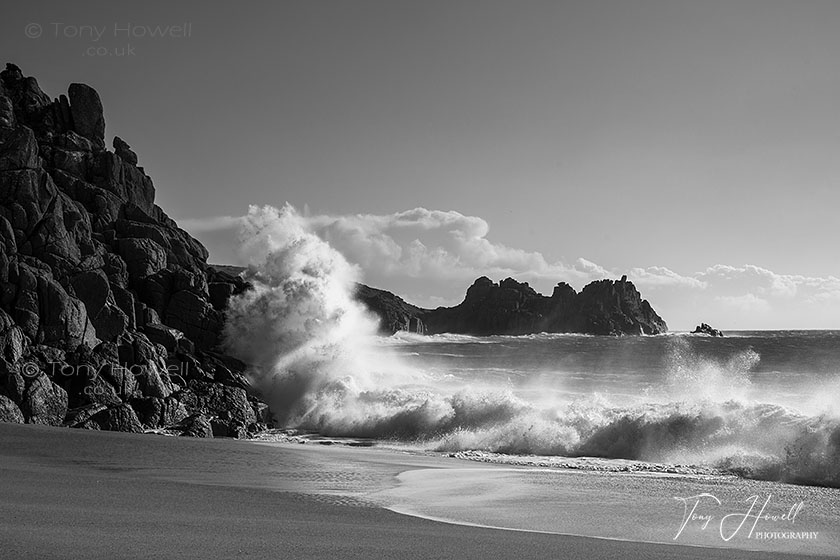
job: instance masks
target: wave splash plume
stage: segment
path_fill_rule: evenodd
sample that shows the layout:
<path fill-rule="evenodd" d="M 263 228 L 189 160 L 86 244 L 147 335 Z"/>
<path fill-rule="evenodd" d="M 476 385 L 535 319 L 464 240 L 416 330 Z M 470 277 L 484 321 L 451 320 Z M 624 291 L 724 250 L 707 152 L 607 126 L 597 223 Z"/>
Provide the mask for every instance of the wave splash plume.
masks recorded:
<path fill-rule="evenodd" d="M 280 209 L 251 207 L 241 233 L 241 253 L 249 266 L 247 276 L 254 288 L 231 299 L 225 334 L 228 351 L 250 364 L 250 377 L 284 427 L 315 431 L 325 436 L 379 438 L 447 452 L 471 450 L 507 454 L 625 459 L 674 464 L 711 466 L 744 476 L 797 483 L 840 486 L 840 420 L 835 410 L 811 416 L 772 402 L 757 402 L 747 397 L 750 371 L 759 361 L 759 355 L 750 349 L 721 362 L 697 356 L 679 337 L 670 337 L 669 372 L 661 389 L 629 399 L 597 394 L 530 399 L 508 386 L 475 382 L 445 380 L 402 362 L 393 350 L 402 344 L 384 344 L 376 336 L 376 323 L 352 297 L 353 284 L 360 274 L 344 257 L 308 229 L 305 220 L 289 204 Z"/>

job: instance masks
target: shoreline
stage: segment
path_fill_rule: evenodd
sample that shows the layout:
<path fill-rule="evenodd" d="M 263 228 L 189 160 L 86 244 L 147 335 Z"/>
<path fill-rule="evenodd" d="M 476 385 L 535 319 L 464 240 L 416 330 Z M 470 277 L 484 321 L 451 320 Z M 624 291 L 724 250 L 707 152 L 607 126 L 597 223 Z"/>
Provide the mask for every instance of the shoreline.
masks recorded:
<path fill-rule="evenodd" d="M 432 476 L 439 491 L 450 485 L 442 480 L 464 470 L 464 462 L 436 456 L 420 455 L 366 447 L 270 444 L 224 440 L 204 440 L 78 430 L 0 423 L 0 475 L 4 481 L 0 502 L 0 540 L 4 545 L 4 556 L 51 558 L 138 558 L 158 556 L 188 558 L 283 555 L 298 558 L 332 557 L 353 558 L 465 558 L 557 556 L 560 551 L 574 557 L 601 558 L 791 558 L 802 555 L 636 542 L 457 525 L 414 517 L 385 508 L 407 487 L 405 478 Z M 471 464 L 469 470 L 486 480 L 499 465 Z"/>
<path fill-rule="evenodd" d="M 834 556 L 840 548 L 840 533 L 836 528 L 838 492 L 832 489 L 793 487 L 789 485 L 746 480 L 733 477 L 684 476 L 667 473 L 619 473 L 612 471 L 581 471 L 496 464 L 489 469 L 480 470 L 466 466 L 435 473 L 427 470 L 406 471 L 397 476 L 401 484 L 386 495 L 400 504 L 387 509 L 430 520 L 499 530 L 594 538 L 603 540 L 733 551 L 770 553 L 779 552 L 816 556 Z M 760 517 L 758 506 L 746 520 L 746 527 L 739 527 L 736 523 L 749 508 L 743 499 L 755 494 L 768 502 L 765 512 L 770 516 L 785 515 L 791 506 L 802 502 L 807 513 L 793 523 L 761 518 L 752 526 L 754 516 Z M 718 497 L 703 500 L 697 515 L 707 515 L 712 518 L 706 528 L 699 521 L 680 526 L 685 520 L 683 506 L 673 500 L 678 496 L 702 495 Z M 814 540 L 769 540 L 761 535 L 775 531 L 817 533 Z M 735 515 L 734 522 L 724 523 L 723 516 Z M 720 499 L 722 505 L 712 504 L 711 499 Z M 731 535 L 723 540 L 724 531 Z"/>

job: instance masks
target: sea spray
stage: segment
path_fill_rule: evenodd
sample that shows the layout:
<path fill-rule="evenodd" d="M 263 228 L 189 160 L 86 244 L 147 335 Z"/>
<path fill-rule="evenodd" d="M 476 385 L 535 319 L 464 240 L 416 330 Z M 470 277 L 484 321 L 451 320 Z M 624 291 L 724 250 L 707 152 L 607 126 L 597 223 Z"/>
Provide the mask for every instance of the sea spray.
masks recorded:
<path fill-rule="evenodd" d="M 840 427 L 835 415 L 810 417 L 781 405 L 751 400 L 749 373 L 759 361 L 758 353 L 748 348 L 722 359 L 704 358 L 678 337 L 671 340 L 664 382 L 657 389 L 631 398 L 599 393 L 572 395 L 543 391 L 539 398 L 522 396 L 515 386 L 435 375 L 403 363 L 393 350 L 403 344 L 488 344 L 495 346 L 519 342 L 508 337 L 477 338 L 447 336 L 423 338 L 403 334 L 384 343 L 375 337 L 376 323 L 352 297 L 358 271 L 330 246 L 306 228 L 306 222 L 288 205 L 280 209 L 252 207 L 242 226 L 242 256 L 249 265 L 247 277 L 253 288 L 231 299 L 225 332 L 228 350 L 250 364 L 250 379 L 271 407 L 281 426 L 316 431 L 324 435 L 381 438 L 441 451 L 475 450 L 523 455 L 582 456 L 716 466 L 745 476 L 840 486 Z M 531 342 L 552 341 L 552 336 L 527 337 Z"/>
<path fill-rule="evenodd" d="M 225 338 L 228 351 L 249 363 L 252 383 L 268 402 L 281 425 L 313 430 L 329 435 L 402 438 L 425 438 L 457 429 L 509 421 L 530 406 L 506 391 L 473 392 L 469 386 L 442 395 L 428 376 L 401 363 L 391 351 L 376 342 L 376 323 L 352 297 L 357 270 L 329 245 L 307 229 L 304 221 L 289 204 L 280 209 L 251 207 L 241 227 L 241 254 L 248 264 L 247 279 L 254 288 L 232 298 L 227 314 Z"/>
<path fill-rule="evenodd" d="M 354 385 L 370 379 L 372 372 L 362 364 L 369 335 L 375 331 L 375 323 L 351 296 L 351 286 L 358 273 L 342 256 L 305 228 L 303 220 L 289 204 L 280 209 L 252 206 L 241 227 L 241 255 L 248 264 L 247 279 L 254 287 L 230 301 L 224 337 L 228 349 L 251 365 L 250 375 L 255 385 L 266 397 L 280 422 L 294 424 L 304 418 L 314 405 L 317 397 L 345 393 Z"/>

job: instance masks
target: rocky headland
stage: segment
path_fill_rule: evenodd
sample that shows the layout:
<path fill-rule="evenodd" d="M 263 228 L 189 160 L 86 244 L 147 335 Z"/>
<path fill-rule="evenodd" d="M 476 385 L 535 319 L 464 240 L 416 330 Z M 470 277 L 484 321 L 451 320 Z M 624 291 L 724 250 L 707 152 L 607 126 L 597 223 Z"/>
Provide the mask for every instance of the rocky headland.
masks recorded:
<path fill-rule="evenodd" d="M 125 140 L 115 136 L 112 151 L 105 146 L 105 116 L 98 92 L 84 84 L 70 84 L 67 94 L 51 100 L 34 80 L 11 63 L 0 74 L 0 387 L 0 420 L 130 432 L 161 430 L 192 436 L 244 436 L 271 421 L 269 409 L 254 396 L 243 373 L 246 366 L 219 350 L 227 298 L 247 288 L 243 280 L 207 266 L 207 250 L 156 206 L 154 184 Z"/>
<path fill-rule="evenodd" d="M 468 288 L 463 302 L 456 306 L 424 309 L 408 304 L 392 293 L 361 286 L 358 291 L 359 299 L 380 318 L 380 327 L 385 334 L 403 330 L 425 334 L 450 333 L 476 335 L 520 335 L 544 332 L 555 333 L 574 333 L 598 335 L 649 335 L 667 332 L 667 324 L 624 276 L 618 280 L 601 280 L 590 283 L 578 293 L 564 281 L 556 285 L 550 297 L 537 292 L 527 283 L 508 278 L 496 283 L 486 277 L 480 277 Z"/>

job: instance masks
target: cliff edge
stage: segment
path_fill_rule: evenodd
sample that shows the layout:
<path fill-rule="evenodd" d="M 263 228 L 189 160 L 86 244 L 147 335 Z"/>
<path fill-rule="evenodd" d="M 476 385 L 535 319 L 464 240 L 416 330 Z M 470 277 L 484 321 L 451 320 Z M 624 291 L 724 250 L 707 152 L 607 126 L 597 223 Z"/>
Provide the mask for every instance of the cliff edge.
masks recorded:
<path fill-rule="evenodd" d="M 115 136 L 112 150 L 106 149 L 104 108 L 96 90 L 84 84 L 70 84 L 67 94 L 53 100 L 16 66 L 8 63 L 0 75 L 0 372 L 0 420 L 87 428 L 136 432 L 159 429 L 193 436 L 243 436 L 270 421 L 269 409 L 253 395 L 243 374 L 246 365 L 224 354 L 219 347 L 227 298 L 245 289 L 243 280 L 207 266 L 207 250 L 155 205 L 155 187 L 127 142 Z"/>

